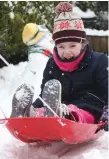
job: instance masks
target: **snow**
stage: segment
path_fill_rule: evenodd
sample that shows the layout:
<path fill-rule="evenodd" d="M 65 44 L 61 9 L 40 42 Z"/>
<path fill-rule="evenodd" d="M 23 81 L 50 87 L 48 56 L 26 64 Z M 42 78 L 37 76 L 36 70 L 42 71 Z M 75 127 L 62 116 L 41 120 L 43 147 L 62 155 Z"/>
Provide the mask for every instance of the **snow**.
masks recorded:
<path fill-rule="evenodd" d="M 84 12 L 78 7 L 76 6 L 74 7 L 73 8 L 73 12 L 77 15 L 82 18 L 95 18 L 96 16 L 94 12 L 89 9 L 88 8 L 86 12 Z"/>
<path fill-rule="evenodd" d="M 108 38 L 109 34 L 109 30 L 104 31 L 104 30 L 88 29 L 87 27 L 85 30 L 87 35 L 96 36 L 107 36 Z"/>
<path fill-rule="evenodd" d="M 24 94 L 24 89 L 17 91 L 16 94 L 16 99 L 18 100 L 22 98 L 22 94 Z"/>
<path fill-rule="evenodd" d="M 24 158 L 31 159 L 83 159 L 93 159 L 97 158 L 102 159 L 108 159 L 108 151 L 109 133 L 107 132 L 102 131 L 100 132 L 101 136 L 99 138 L 91 140 L 91 141 L 77 145 L 69 145 L 62 142 L 56 142 L 48 145 L 43 143 L 44 144 L 27 144 L 20 141 L 13 137 L 5 127 L 5 122 L 7 121 L 3 121 L 0 123 L 4 122 L 4 124 L 0 124 L 0 159 L 26 159 Z M 4 118 L 4 113 L 3 115 L 2 110 L 5 114 L 6 118 L 10 116 L 11 113 L 12 97 L 17 87 L 24 83 L 31 84 L 29 85 L 34 85 L 35 89 L 34 101 L 37 98 L 40 92 L 40 88 L 41 82 L 43 75 L 43 71 L 48 60 L 48 57 L 42 54 L 37 53 L 35 54 L 30 54 L 28 62 L 21 62 L 17 65 L 9 64 L 9 66 L 4 67 L 0 69 L 0 108 L 1 106 L 0 113 L 0 118 Z M 53 47 L 53 43 L 52 45 L 50 38 L 46 38 L 44 42 L 48 39 L 50 40 L 47 43 L 50 49 L 54 48 Z M 44 43 L 44 47 L 47 45 L 45 44 Z"/>
<path fill-rule="evenodd" d="M 10 12 L 10 18 L 13 19 L 14 19 L 14 16 L 15 18 L 14 12 Z"/>

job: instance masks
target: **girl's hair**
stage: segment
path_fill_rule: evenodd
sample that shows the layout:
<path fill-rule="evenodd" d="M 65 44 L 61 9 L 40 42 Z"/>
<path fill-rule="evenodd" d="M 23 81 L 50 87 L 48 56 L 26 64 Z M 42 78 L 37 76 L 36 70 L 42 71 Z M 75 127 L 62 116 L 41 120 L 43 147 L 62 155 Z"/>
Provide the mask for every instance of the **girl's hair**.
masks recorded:
<path fill-rule="evenodd" d="M 89 43 L 90 42 L 86 39 L 85 41 L 80 44 L 82 44 L 82 48 L 81 51 L 83 51 Z"/>

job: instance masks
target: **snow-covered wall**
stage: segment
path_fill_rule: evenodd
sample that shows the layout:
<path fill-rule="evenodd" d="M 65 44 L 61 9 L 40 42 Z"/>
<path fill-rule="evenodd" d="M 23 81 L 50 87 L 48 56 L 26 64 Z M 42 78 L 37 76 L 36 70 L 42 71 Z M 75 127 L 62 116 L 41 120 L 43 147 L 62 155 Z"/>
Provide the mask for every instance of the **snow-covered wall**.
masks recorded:
<path fill-rule="evenodd" d="M 99 30 L 86 28 L 85 30 L 87 35 L 94 36 L 109 36 L 109 30 L 103 31 L 105 30 Z"/>

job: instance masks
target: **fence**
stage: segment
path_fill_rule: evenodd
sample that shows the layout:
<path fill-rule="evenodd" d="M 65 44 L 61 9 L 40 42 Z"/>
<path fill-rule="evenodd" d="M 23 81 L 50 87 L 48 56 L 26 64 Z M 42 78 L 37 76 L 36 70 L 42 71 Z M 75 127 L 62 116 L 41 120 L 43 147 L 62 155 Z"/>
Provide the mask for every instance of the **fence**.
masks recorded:
<path fill-rule="evenodd" d="M 99 52 L 105 52 L 103 53 L 108 54 L 108 36 L 92 36 L 88 35 L 87 37 L 89 42 L 92 46 L 93 50 Z"/>

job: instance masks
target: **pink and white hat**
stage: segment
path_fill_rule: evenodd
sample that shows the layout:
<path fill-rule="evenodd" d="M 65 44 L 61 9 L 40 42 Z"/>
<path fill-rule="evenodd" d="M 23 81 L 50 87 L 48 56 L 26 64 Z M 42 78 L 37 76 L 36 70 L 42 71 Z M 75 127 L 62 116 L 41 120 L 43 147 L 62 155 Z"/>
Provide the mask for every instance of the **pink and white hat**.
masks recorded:
<path fill-rule="evenodd" d="M 70 3 L 66 2 L 60 2 L 56 7 L 55 14 L 56 12 L 56 15 L 54 21 L 53 38 L 53 40 L 55 41 L 55 45 L 56 44 L 63 42 L 70 41 L 78 42 L 82 42 L 86 41 L 86 33 L 84 29 L 84 25 L 82 19 L 76 15 L 72 12 L 72 5 Z"/>

